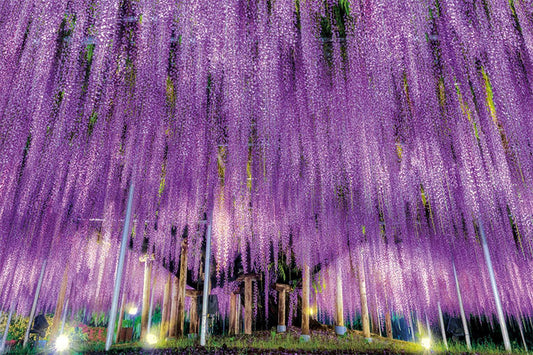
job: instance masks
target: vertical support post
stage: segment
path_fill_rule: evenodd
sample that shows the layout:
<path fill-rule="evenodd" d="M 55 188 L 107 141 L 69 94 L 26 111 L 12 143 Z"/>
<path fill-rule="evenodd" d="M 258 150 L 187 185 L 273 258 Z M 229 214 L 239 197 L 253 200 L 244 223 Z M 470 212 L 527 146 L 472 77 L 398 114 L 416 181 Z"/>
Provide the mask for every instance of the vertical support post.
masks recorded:
<path fill-rule="evenodd" d="M 257 275 L 248 273 L 240 276 L 236 281 L 244 281 L 244 303 L 245 307 L 244 324 L 244 333 L 248 335 L 252 335 L 252 282 L 257 279 Z"/>
<path fill-rule="evenodd" d="M 120 306 L 118 323 L 117 328 L 115 339 L 115 342 L 118 342 L 120 333 L 122 328 L 122 324 L 123 320 L 125 303 L 125 293 L 123 293 L 122 296 L 121 306 Z"/>
<path fill-rule="evenodd" d="M 153 308 L 153 294 L 155 286 L 156 285 L 152 285 L 151 287 L 150 298 L 150 303 L 148 315 L 147 333 L 149 334 L 151 329 L 152 318 Z"/>
<path fill-rule="evenodd" d="M 363 336 L 368 339 L 371 337 L 370 334 L 369 316 L 367 296 L 366 286 L 366 282 L 364 269 L 363 256 L 362 250 L 359 258 L 357 271 L 358 273 L 359 289 L 360 293 L 361 311 L 361 320 L 362 324 Z"/>
<path fill-rule="evenodd" d="M 241 296 L 240 292 L 236 294 L 235 295 L 236 299 L 235 314 L 235 333 L 236 335 L 241 333 L 242 326 L 242 322 L 241 320 L 242 316 L 241 305 Z"/>
<path fill-rule="evenodd" d="M 230 335 L 235 334 L 234 332 L 235 324 L 236 302 L 236 298 L 235 293 L 231 293 L 230 298 L 229 320 L 229 329 L 228 334 Z"/>
<path fill-rule="evenodd" d="M 65 304 L 62 317 L 60 330 L 59 334 L 61 335 L 62 334 L 64 330 L 64 326 L 66 321 L 66 317 L 68 312 L 69 299 L 67 299 L 65 303 Z"/>
<path fill-rule="evenodd" d="M 186 290 L 186 297 L 190 297 L 190 310 L 189 314 L 190 322 L 189 333 L 189 337 L 196 337 L 198 330 L 198 298 L 201 294 L 201 291 L 193 290 Z"/>
<path fill-rule="evenodd" d="M 119 258 L 116 270 L 114 288 L 111 309 L 109 315 L 108 327 L 107 332 L 105 350 L 108 352 L 111 346 L 114 334 L 116 317 L 117 315 L 118 302 L 123 271 L 124 262 L 130 229 L 130 223 L 132 206 L 134 189 L 134 183 L 131 181 L 130 187 L 123 230 Z"/>
<path fill-rule="evenodd" d="M 180 268 L 179 279 L 178 292 L 177 315 L 177 336 L 184 336 L 185 307 L 186 288 L 187 274 L 187 256 L 188 248 L 187 239 L 184 239 L 182 243 L 180 257 Z"/>
<path fill-rule="evenodd" d="M 528 349 L 524 334 L 523 329 L 522 321 L 522 317 L 520 315 L 517 320 L 518 325 L 520 333 L 524 348 L 525 352 L 528 353 Z"/>
<path fill-rule="evenodd" d="M 409 319 L 408 317 L 409 322 L 409 326 L 411 331 L 411 336 L 412 342 L 416 342 L 415 331 L 415 327 L 413 321 L 413 315 L 411 310 L 409 313 Z"/>
<path fill-rule="evenodd" d="M 430 340 L 431 342 L 432 336 L 431 330 L 430 326 L 429 319 L 427 315 L 427 312 L 425 316 L 426 320 L 426 325 L 427 329 L 428 337 Z"/>
<path fill-rule="evenodd" d="M 201 347 L 206 345 L 207 321 L 207 312 L 209 291 L 210 269 L 211 244 L 212 214 L 212 210 L 208 219 L 208 224 L 206 234 L 206 251 L 205 260 L 203 292 L 202 309 L 201 327 L 200 342 Z"/>
<path fill-rule="evenodd" d="M 392 324 L 391 315 L 390 311 L 387 311 L 385 314 L 385 318 L 386 332 L 387 338 L 393 339 Z"/>
<path fill-rule="evenodd" d="M 505 317 L 503 311 L 499 292 L 496 281 L 494 270 L 492 263 L 490 254 L 484 230 L 482 221 L 479 219 L 479 227 L 484 255 L 488 270 L 492 289 L 496 305 L 497 313 L 501 330 L 502 335 L 505 348 L 507 352 L 511 352 L 511 345 L 506 323 Z"/>
<path fill-rule="evenodd" d="M 438 302 L 438 310 L 439 320 L 441 331 L 442 337 L 446 350 L 448 350 L 448 346 L 445 328 L 444 323 L 443 316 L 440 304 L 440 302 Z"/>
<path fill-rule="evenodd" d="M 310 316 L 312 320 L 316 320 L 318 321 L 319 310 L 318 305 L 318 290 L 314 289 L 314 300 L 313 305 L 310 306 L 311 310 L 310 308 L 311 313 Z"/>
<path fill-rule="evenodd" d="M 291 287 L 285 284 L 276 284 L 276 289 L 278 292 L 278 319 L 277 332 L 281 333 L 286 332 L 286 293 Z"/>
<path fill-rule="evenodd" d="M 197 295 L 195 295 L 191 297 L 190 308 L 190 333 L 196 335 L 198 334 L 198 299 Z"/>
<path fill-rule="evenodd" d="M 335 331 L 337 335 L 344 335 L 346 332 L 346 328 L 344 325 L 343 299 L 342 268 L 339 257 L 336 262 L 336 322 Z"/>
<path fill-rule="evenodd" d="M 29 332 L 30 332 L 35 315 L 40 292 L 44 275 L 45 267 L 46 269 L 47 260 L 45 260 L 42 266 L 41 271 L 36 289 L 35 291 L 34 298 L 32 306 L 30 313 L 28 324 L 25 334 L 23 343 L 23 347 L 26 347 L 27 344 L 29 339 Z"/>
<path fill-rule="evenodd" d="M 285 317 L 286 319 L 286 294 L 285 290 L 281 290 L 279 291 L 278 304 L 278 322 L 277 331 L 280 332 L 285 332 L 286 330 Z"/>
<path fill-rule="evenodd" d="M 241 307 L 241 300 L 239 291 L 234 291 L 230 297 L 230 326 L 229 333 L 231 334 L 238 335 L 240 332 Z"/>
<path fill-rule="evenodd" d="M 378 303 L 376 294 L 374 292 L 374 297 L 375 303 L 374 301 L 374 306 L 372 309 L 372 329 L 373 333 L 377 334 L 380 336 L 382 335 L 381 330 L 381 324 L 379 312 L 378 307 Z"/>
<path fill-rule="evenodd" d="M 150 302 L 151 280 L 152 263 L 150 259 L 150 255 L 146 254 L 140 258 L 140 262 L 144 262 L 144 276 L 142 305 L 141 322 L 141 327 L 140 334 L 141 340 L 144 340 L 148 332 L 148 323 Z"/>
<path fill-rule="evenodd" d="M 173 277 L 171 289 L 172 289 L 171 302 L 170 318 L 169 325 L 169 337 L 172 338 L 176 337 L 177 331 L 178 300 L 179 294 L 179 280 L 177 277 Z"/>
<path fill-rule="evenodd" d="M 244 293 L 245 301 L 245 320 L 244 318 L 245 326 L 244 333 L 248 335 L 252 335 L 252 277 L 248 276 L 244 278 L 245 288 L 245 295 Z"/>
<path fill-rule="evenodd" d="M 169 273 L 167 281 L 165 285 L 163 300 L 162 309 L 162 314 L 160 330 L 160 339 L 165 340 L 168 334 L 169 322 L 170 304 L 171 292 L 171 281 L 172 275 Z"/>
<path fill-rule="evenodd" d="M 15 307 L 15 301 L 12 301 L 12 302 L 9 313 L 6 323 L 3 336 L 0 345 L 0 354 L 2 354 L 4 352 L 5 348 L 5 344 L 7 340 L 9 329 L 13 313 L 14 313 Z"/>
<path fill-rule="evenodd" d="M 414 324 L 416 324 L 416 328 L 420 334 L 421 334 L 423 330 L 422 325 L 419 319 L 418 315 L 419 315 L 418 311 L 415 310 L 413 313 L 414 313 Z"/>
<path fill-rule="evenodd" d="M 302 295 L 302 318 L 301 331 L 302 335 L 301 335 L 300 339 L 304 341 L 310 341 L 309 316 L 309 303 L 310 281 L 310 269 L 309 265 L 305 262 L 303 269 Z"/>
<path fill-rule="evenodd" d="M 61 286 L 56 305 L 54 316 L 51 327 L 50 332 L 50 339 L 54 339 L 58 335 L 57 333 L 60 328 L 60 324 L 63 313 L 63 309 L 65 304 L 65 298 L 67 290 L 68 284 L 68 268 L 69 270 L 68 263 L 64 271 Z"/>
<path fill-rule="evenodd" d="M 380 322 L 378 313 L 376 309 L 372 308 L 372 318 L 371 316 L 372 324 L 372 333 L 380 335 L 381 331 L 380 326 Z"/>
<path fill-rule="evenodd" d="M 462 319 L 463 328 L 465 335 L 465 340 L 467 345 L 467 349 L 470 350 L 472 349 L 471 344 L 469 330 L 467 321 L 463 305 L 460 287 L 455 265 L 453 262 L 452 264 L 454 275 L 456 286 L 456 288 L 458 299 L 460 310 L 461 319 Z"/>

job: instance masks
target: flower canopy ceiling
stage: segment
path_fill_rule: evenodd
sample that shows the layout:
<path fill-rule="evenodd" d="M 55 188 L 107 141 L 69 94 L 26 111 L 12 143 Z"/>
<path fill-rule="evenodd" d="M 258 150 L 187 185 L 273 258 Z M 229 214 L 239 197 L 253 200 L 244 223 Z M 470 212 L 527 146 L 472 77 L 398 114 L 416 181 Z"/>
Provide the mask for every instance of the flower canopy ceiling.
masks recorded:
<path fill-rule="evenodd" d="M 190 269 L 196 279 L 201 265 L 206 215 L 213 214 L 213 250 L 218 280 L 229 279 L 239 256 L 245 272 L 266 271 L 272 278 L 283 255 L 300 267 L 305 263 L 317 268 L 313 278 L 327 287 L 319 299 L 324 310 L 334 306 L 325 280 L 334 279 L 337 261 L 341 262 L 346 289 L 355 287 L 357 259 L 362 257 L 372 303 L 382 308 L 435 310 L 438 301 L 449 313 L 458 310 L 452 264 L 457 268 L 468 312 L 493 313 L 494 304 L 479 237 L 479 222 L 483 221 L 505 310 L 512 315 L 532 311 L 533 193 L 533 3 L 522 0 L 338 0 L 121 0 L 77 0 L 37 1 L 6 1 L 0 8 L 0 304 L 4 306 L 18 298 L 20 311 L 28 312 L 42 264 L 48 260 L 42 304 L 54 305 L 64 269 L 68 266 L 73 294 L 85 294 L 72 305 L 103 310 L 110 302 L 128 189 L 134 183 L 133 229 L 129 252 L 135 255 L 152 250 L 161 271 L 178 262 L 183 230 L 188 227 Z M 345 297 L 346 306 L 355 312 L 359 308 L 356 298 Z M 131 256 L 129 270 L 142 270 L 137 256 Z"/>

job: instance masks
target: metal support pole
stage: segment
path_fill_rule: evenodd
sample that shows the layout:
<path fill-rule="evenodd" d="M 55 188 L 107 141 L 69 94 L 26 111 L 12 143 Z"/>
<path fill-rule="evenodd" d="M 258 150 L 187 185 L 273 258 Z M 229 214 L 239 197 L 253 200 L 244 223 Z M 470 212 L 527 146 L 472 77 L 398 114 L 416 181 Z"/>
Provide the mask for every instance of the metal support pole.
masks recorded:
<path fill-rule="evenodd" d="M 204 274 L 204 278 L 202 306 L 201 331 L 200 329 L 200 346 L 206 346 L 207 318 L 208 296 L 209 292 L 210 268 L 211 241 L 212 217 L 212 211 L 209 217 L 206 235 L 206 249 Z"/>
<path fill-rule="evenodd" d="M 413 322 L 413 312 L 411 311 L 409 311 L 408 324 L 409 327 L 411 332 L 411 338 L 412 342 L 416 342 L 415 330 L 415 326 Z"/>
<path fill-rule="evenodd" d="M 139 259 L 144 262 L 144 274 L 143 295 L 142 300 L 141 323 L 141 327 L 140 336 L 142 340 L 144 340 L 148 332 L 149 310 L 150 306 L 150 302 L 152 265 L 151 259 L 149 254 L 147 254 Z"/>
<path fill-rule="evenodd" d="M 444 323 L 443 316 L 440 304 L 440 302 L 438 302 L 438 308 L 439 320 L 441 331 L 443 342 L 445 346 L 446 350 L 448 350 L 448 345 L 447 340 Z"/>
<path fill-rule="evenodd" d="M 458 279 L 456 270 L 455 265 L 453 262 L 452 264 L 454 275 L 459 305 L 462 322 L 465 335 L 465 340 L 467 345 L 467 349 L 470 350 L 472 349 L 470 340 L 470 336 L 468 326 L 464 309 L 462 299 L 459 282 Z"/>
<path fill-rule="evenodd" d="M 7 340 L 9 329 L 13 313 L 15 309 L 15 302 L 13 301 L 9 312 L 8 319 L 7 319 L 5 327 L 4 332 L 0 346 L 0 354 L 2 354 L 4 352 L 5 348 L 5 344 Z"/>
<path fill-rule="evenodd" d="M 109 316 L 108 326 L 106 340 L 105 350 L 108 352 L 112 344 L 115 327 L 120 289 L 123 271 L 124 262 L 130 229 L 130 223 L 132 206 L 134 189 L 134 184 L 132 181 L 130 185 L 125 219 L 122 236 L 120 252 L 115 277 L 115 281 L 113 295 L 111 308 Z"/>
<path fill-rule="evenodd" d="M 165 285 L 163 301 L 161 308 L 162 308 L 162 315 L 160 329 L 160 336 L 159 336 L 161 340 L 165 340 L 167 338 L 169 327 L 170 306 L 171 292 L 172 274 L 168 273 L 167 281 Z"/>
<path fill-rule="evenodd" d="M 151 289 L 150 304 L 148 317 L 147 332 L 149 335 L 151 328 L 152 317 L 153 309 L 153 294 L 155 285 L 152 285 Z"/>
<path fill-rule="evenodd" d="M 68 309 L 69 299 L 67 299 L 65 303 L 65 304 L 62 317 L 61 326 L 59 334 L 61 335 L 63 332 L 67 314 L 68 313 Z"/>
<path fill-rule="evenodd" d="M 479 220 L 479 227 L 484 255 L 488 270 L 492 289 L 495 300 L 497 312 L 504 344 L 504 346 L 507 352 L 511 352 L 511 345 L 509 337 L 504 314 L 499 293 L 497 286 L 495 275 L 487 242 L 482 222 L 483 221 Z"/>
<path fill-rule="evenodd" d="M 432 336 L 431 329 L 429 321 L 427 314 L 427 312 L 425 316 L 426 320 L 426 325 L 427 329 L 428 337 L 430 340 L 431 342 Z"/>
<path fill-rule="evenodd" d="M 32 323 L 35 316 L 39 295 L 41 289 L 42 281 L 43 281 L 45 268 L 46 268 L 47 260 L 45 260 L 42 266 L 40 275 L 37 286 L 35 292 L 34 298 L 30 314 L 28 324 L 24 338 L 23 345 L 24 348 L 27 344 L 29 339 L 29 333 L 31 329 Z"/>
<path fill-rule="evenodd" d="M 524 334 L 523 329 L 522 322 L 522 318 L 520 315 L 517 320 L 518 325 L 520 333 L 524 348 L 525 352 L 528 353 L 528 349 Z"/>

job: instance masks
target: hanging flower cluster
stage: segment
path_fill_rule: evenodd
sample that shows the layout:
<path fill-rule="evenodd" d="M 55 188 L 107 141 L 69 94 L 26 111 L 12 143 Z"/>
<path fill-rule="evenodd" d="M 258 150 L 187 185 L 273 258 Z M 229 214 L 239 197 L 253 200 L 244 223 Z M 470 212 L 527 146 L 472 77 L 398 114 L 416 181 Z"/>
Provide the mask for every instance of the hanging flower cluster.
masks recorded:
<path fill-rule="evenodd" d="M 506 312 L 517 314 L 533 311 L 531 268 L 533 252 L 533 119 L 533 5 L 527 1 L 371 0 L 360 2 L 265 0 L 110 1 L 61 0 L 50 2 L 20 1 L 6 3 L 0 10 L 0 216 L 0 307 L 7 309 L 12 299 L 19 299 L 19 311 L 27 313 L 43 262 L 48 262 L 43 285 L 44 305 L 52 306 L 65 268 L 72 283 L 73 306 L 104 310 L 110 299 L 129 184 L 135 184 L 134 223 L 127 273 L 141 272 L 135 255 L 151 250 L 162 271 L 178 264 L 183 229 L 188 228 L 190 267 L 196 278 L 201 267 L 206 220 L 213 222 L 213 248 L 219 280 L 234 275 L 237 258 L 245 272 L 263 271 L 283 254 L 297 265 L 321 266 L 324 279 L 334 281 L 336 258 L 342 258 L 345 295 L 355 292 L 358 251 L 363 247 L 368 294 L 371 307 L 408 311 L 416 307 L 433 314 L 439 301 L 446 312 L 457 312 L 452 262 L 457 268 L 467 311 L 482 313 L 495 310 L 479 237 L 479 223 L 483 220 Z M 318 306 L 333 311 L 330 296 L 317 295 Z M 358 301 L 345 296 L 348 316 L 358 309 Z M 131 283 L 132 296 L 140 290 Z"/>

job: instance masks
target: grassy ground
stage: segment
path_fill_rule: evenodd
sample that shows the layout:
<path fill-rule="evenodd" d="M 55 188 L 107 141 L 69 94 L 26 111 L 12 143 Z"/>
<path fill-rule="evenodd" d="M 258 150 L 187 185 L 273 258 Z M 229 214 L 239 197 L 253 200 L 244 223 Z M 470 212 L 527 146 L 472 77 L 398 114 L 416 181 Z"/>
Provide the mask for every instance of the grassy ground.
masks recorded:
<path fill-rule="evenodd" d="M 450 344 L 450 348 L 447 352 L 441 344 L 435 344 L 430 351 L 424 349 L 421 345 L 414 343 L 374 336 L 371 342 L 367 341 L 358 331 L 349 331 L 346 336 L 339 337 L 331 330 L 312 331 L 310 342 L 300 342 L 298 329 L 290 329 L 287 334 L 277 334 L 273 332 L 256 332 L 251 336 L 240 335 L 236 336 L 210 337 L 205 348 L 199 346 L 198 341 L 186 338 L 174 340 L 162 341 L 150 348 L 141 343 L 131 343 L 117 344 L 113 346 L 110 353 L 119 354 L 232 354 L 238 355 L 257 354 L 380 354 L 384 355 L 397 354 L 504 354 L 503 349 L 498 348 L 491 344 L 480 345 L 474 346 L 473 352 L 467 352 L 466 347 L 460 344 Z M 86 354 L 96 354 L 104 352 L 104 343 L 83 343 L 77 344 L 73 341 L 71 353 Z M 29 353 L 26 351 L 13 349 L 12 353 Z M 52 349 L 47 349 L 44 353 L 50 353 Z"/>
<path fill-rule="evenodd" d="M 252 336 L 241 335 L 232 337 L 210 337 L 205 348 L 198 347 L 198 341 L 186 339 L 172 340 L 158 343 L 153 349 L 143 349 L 141 344 L 118 344 L 113 347 L 113 353 L 137 352 L 192 354 L 352 354 L 356 353 L 373 354 L 421 354 L 424 350 L 420 345 L 401 341 L 392 341 L 381 338 L 376 338 L 369 342 L 355 333 L 351 333 L 341 337 L 337 337 L 333 334 L 312 334 L 310 342 L 301 342 L 298 336 L 291 334 L 282 334 L 257 332 Z M 103 350 L 103 343 L 101 348 L 84 349 L 84 352 L 92 352 L 96 353 Z"/>

